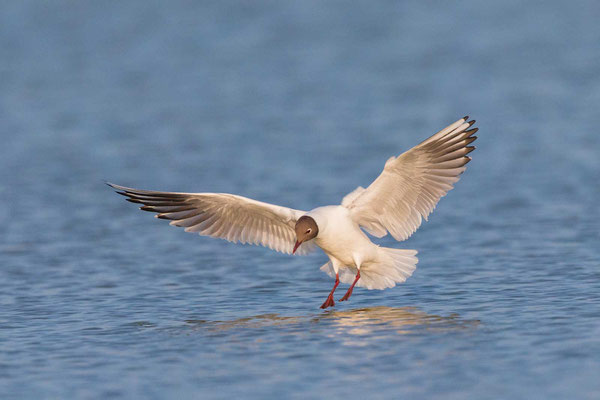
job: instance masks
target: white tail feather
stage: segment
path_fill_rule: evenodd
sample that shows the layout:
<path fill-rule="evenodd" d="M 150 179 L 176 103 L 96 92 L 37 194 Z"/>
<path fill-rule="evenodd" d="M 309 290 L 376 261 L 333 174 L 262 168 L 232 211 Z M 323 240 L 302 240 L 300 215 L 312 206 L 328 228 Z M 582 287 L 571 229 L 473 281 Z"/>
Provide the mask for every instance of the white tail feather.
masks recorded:
<path fill-rule="evenodd" d="M 378 260 L 364 263 L 360 268 L 361 277 L 355 286 L 360 287 L 364 287 L 368 289 L 377 289 L 381 290 L 387 288 L 394 287 L 397 283 L 401 283 L 411 276 L 415 269 L 418 261 L 416 250 L 411 250 L 387 248 L 380 247 L 379 250 Z M 355 266 L 346 266 L 339 269 L 339 278 L 342 283 L 351 284 L 354 280 L 357 270 Z M 319 268 L 330 276 L 335 278 L 335 272 L 330 261 Z"/>

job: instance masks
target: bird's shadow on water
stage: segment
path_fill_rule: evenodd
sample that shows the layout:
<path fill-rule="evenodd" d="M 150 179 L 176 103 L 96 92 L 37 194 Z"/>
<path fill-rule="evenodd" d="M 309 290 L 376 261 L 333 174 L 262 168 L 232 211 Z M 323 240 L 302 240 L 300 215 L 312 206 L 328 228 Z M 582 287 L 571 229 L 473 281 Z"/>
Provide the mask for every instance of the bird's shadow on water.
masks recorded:
<path fill-rule="evenodd" d="M 317 315 L 293 316 L 282 316 L 278 314 L 265 314 L 225 321 L 185 320 L 186 326 L 190 330 L 211 333 L 233 333 L 240 331 L 248 333 L 249 331 L 278 330 L 289 333 L 310 331 L 314 332 L 326 327 L 327 333 L 333 331 L 337 333 L 360 336 L 367 336 L 373 339 L 388 337 L 392 335 L 405 335 L 438 332 L 440 333 L 475 329 L 480 324 L 480 320 L 469 320 L 461 318 L 457 313 L 444 316 L 429 314 L 414 307 L 397 307 L 377 306 L 342 311 L 334 310 L 323 312 Z"/>

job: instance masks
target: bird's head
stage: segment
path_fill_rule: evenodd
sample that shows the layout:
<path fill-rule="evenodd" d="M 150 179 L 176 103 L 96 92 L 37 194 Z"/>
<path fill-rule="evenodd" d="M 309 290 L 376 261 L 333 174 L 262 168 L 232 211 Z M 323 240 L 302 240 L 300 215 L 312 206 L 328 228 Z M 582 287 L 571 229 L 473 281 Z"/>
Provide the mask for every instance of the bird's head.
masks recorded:
<path fill-rule="evenodd" d="M 296 238 L 297 239 L 293 250 L 294 254 L 298 248 L 302 243 L 310 240 L 316 237 L 319 230 L 317 225 L 315 221 L 312 217 L 304 215 L 298 219 L 295 226 Z"/>

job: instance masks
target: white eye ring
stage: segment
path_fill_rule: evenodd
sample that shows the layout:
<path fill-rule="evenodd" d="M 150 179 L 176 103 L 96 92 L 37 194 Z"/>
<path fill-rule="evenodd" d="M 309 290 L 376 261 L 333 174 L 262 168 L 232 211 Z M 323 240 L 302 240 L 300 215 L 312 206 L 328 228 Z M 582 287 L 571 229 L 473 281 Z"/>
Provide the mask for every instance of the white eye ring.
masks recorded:
<path fill-rule="evenodd" d="M 305 232 L 307 233 L 311 233 L 311 229 L 309 229 Z"/>

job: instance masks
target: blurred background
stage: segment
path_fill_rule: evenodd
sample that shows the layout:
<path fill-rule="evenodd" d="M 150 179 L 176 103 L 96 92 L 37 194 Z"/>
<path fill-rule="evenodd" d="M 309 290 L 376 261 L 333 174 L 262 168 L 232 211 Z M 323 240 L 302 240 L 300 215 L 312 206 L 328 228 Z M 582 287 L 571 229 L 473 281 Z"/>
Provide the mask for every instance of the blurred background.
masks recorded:
<path fill-rule="evenodd" d="M 441 2 L 419 1 L 300 2 L 2 1 L 0 5 L 0 390 L 3 399 L 82 398 L 410 398 L 597 399 L 600 395 L 600 211 L 600 138 L 600 2 L 574 1 Z M 419 249 L 419 268 L 405 284 L 383 291 L 356 290 L 351 300 L 325 312 L 318 309 L 334 282 L 317 269 L 327 260 L 323 253 L 299 258 L 184 233 L 142 212 L 109 190 L 102 181 L 154 190 L 228 192 L 303 210 L 338 202 L 358 185 L 366 186 L 378 175 L 386 161 L 467 114 L 476 119 L 480 132 L 468 171 L 417 233 L 404 244 L 382 239 L 383 245 Z"/>

